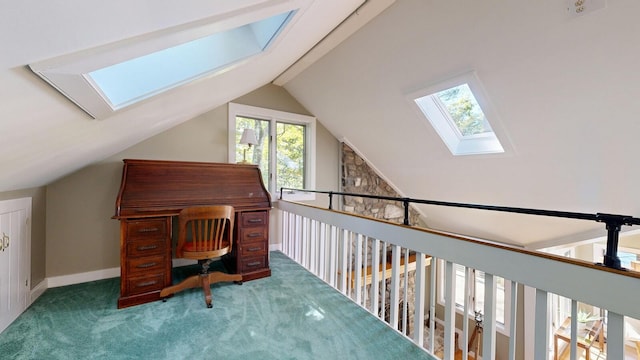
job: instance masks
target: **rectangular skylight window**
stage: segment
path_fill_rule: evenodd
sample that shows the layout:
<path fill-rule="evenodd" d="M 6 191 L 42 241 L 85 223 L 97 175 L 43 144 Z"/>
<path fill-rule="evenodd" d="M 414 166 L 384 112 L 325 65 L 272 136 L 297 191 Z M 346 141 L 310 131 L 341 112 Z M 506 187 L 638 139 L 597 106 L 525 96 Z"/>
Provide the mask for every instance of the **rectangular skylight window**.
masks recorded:
<path fill-rule="evenodd" d="M 413 100 L 422 113 L 426 117 L 453 155 L 467 155 L 480 154 L 503 153 L 504 149 L 493 130 L 483 109 L 488 107 L 488 103 L 481 100 L 485 98 L 481 93 L 479 82 L 472 72 L 431 87 L 413 95 Z"/>
<path fill-rule="evenodd" d="M 264 51 L 291 18 L 296 11 L 290 11 L 255 22 L 214 34 L 176 46 L 90 72 L 86 75 L 114 110 L 118 109 L 203 76 Z"/>
<path fill-rule="evenodd" d="M 98 119 L 104 119 L 121 109 L 195 80 L 220 74 L 251 60 L 257 60 L 268 55 L 293 24 L 313 2 L 312 0 L 278 1 L 250 0 L 245 1 L 231 0 L 220 0 L 226 10 L 207 18 L 145 34 L 35 63 L 29 65 L 30 69 L 92 117 Z"/>

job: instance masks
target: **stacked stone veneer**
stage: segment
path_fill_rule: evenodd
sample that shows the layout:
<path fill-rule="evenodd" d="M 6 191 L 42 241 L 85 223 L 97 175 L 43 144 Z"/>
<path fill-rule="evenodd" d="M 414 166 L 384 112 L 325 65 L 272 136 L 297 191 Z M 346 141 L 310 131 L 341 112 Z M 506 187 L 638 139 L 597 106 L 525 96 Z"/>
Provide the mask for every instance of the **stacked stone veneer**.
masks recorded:
<path fill-rule="evenodd" d="M 347 145 L 343 143 L 341 151 L 342 159 L 342 192 L 393 197 L 401 197 L 394 189 L 371 168 L 366 162 Z M 404 220 L 404 210 L 402 201 L 395 201 L 372 199 L 355 196 L 343 196 L 342 209 L 347 212 L 402 224 Z M 407 335 L 412 334 L 415 292 L 415 271 L 408 272 L 407 300 L 409 317 L 407 321 Z M 387 279 L 385 288 L 386 320 L 389 323 L 390 279 Z M 416 226 L 419 222 L 419 215 L 414 209 L 410 208 L 409 215 L 409 223 Z M 399 313 L 402 314 L 402 301 L 404 294 L 404 274 L 400 274 L 400 281 L 401 286 L 400 293 L 400 306 Z M 371 241 L 367 241 L 367 255 L 366 266 L 371 266 Z M 402 329 L 401 316 L 396 328 Z M 387 246 L 387 254 L 391 254 L 390 246 Z M 352 254 L 355 250 L 355 244 L 352 248 Z"/>

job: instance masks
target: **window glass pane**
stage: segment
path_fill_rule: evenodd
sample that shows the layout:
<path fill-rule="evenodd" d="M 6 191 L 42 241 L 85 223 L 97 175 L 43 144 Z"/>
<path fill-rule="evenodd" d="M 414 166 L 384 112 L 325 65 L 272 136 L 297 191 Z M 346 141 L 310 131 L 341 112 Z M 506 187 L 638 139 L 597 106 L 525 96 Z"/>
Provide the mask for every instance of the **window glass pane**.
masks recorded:
<path fill-rule="evenodd" d="M 475 311 L 480 312 L 484 314 L 485 278 L 485 273 L 476 269 L 475 274 L 475 280 L 476 278 L 475 286 L 476 290 L 475 295 Z M 494 277 L 494 279 L 497 283 L 496 306 L 496 322 L 504 324 L 505 291 L 504 279 L 500 277 Z"/>
<path fill-rule="evenodd" d="M 278 122 L 276 126 L 276 131 L 277 181 L 276 191 L 282 187 L 297 188 L 305 188 L 305 131 L 306 127 L 302 125 L 293 124 Z"/>
<path fill-rule="evenodd" d="M 481 108 L 468 85 L 469 84 L 464 84 L 436 93 L 435 96 L 441 101 L 458 131 L 464 137 L 489 132 L 493 132 Z"/>
<path fill-rule="evenodd" d="M 461 265 L 455 264 L 456 281 L 455 286 L 456 286 L 455 293 L 455 299 L 456 305 L 461 309 L 465 308 L 464 307 L 465 280 L 466 276 L 465 271 L 465 267 Z"/>
<path fill-rule="evenodd" d="M 296 11 L 289 11 L 252 23 L 197 39 L 172 47 L 93 71 L 87 74 L 114 108 L 119 108 L 203 76 L 264 51 L 269 43 L 278 35 Z"/>
<path fill-rule="evenodd" d="M 235 134 L 236 138 L 235 142 L 236 146 L 236 159 L 240 161 L 244 160 L 246 151 L 246 159 L 249 163 L 258 165 L 261 171 L 265 186 L 268 187 L 269 165 L 269 126 L 270 122 L 267 120 L 256 119 L 236 116 L 236 130 Z M 254 129 L 258 144 L 254 146 L 250 146 L 239 143 L 244 129 Z"/>
<path fill-rule="evenodd" d="M 633 253 L 621 251 L 618 251 L 617 254 L 620 260 L 621 264 L 622 267 L 629 268 L 631 267 L 631 261 L 638 261 L 638 255 Z"/>

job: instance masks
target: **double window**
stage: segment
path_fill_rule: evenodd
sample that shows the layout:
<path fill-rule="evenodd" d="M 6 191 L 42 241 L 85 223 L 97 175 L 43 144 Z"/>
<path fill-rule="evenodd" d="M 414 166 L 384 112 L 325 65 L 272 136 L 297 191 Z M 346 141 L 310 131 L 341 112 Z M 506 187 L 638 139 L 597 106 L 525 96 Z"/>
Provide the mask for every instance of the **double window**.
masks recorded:
<path fill-rule="evenodd" d="M 229 103 L 229 162 L 245 162 L 258 165 L 262 174 L 264 184 L 272 194 L 278 193 L 282 187 L 299 189 L 315 187 L 315 117 L 232 103 Z M 253 145 L 241 144 L 241 138 L 245 129 L 253 130 L 257 144 Z M 293 193 L 289 190 L 287 199 L 300 200 L 313 200 L 313 194 L 301 193 Z"/>

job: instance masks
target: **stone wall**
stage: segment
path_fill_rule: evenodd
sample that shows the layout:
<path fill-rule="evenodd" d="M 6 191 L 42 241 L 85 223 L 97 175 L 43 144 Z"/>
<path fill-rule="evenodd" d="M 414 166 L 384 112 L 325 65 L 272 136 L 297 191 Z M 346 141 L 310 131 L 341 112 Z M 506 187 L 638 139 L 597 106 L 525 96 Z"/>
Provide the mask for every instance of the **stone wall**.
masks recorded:
<path fill-rule="evenodd" d="M 352 193 L 393 197 L 402 197 L 383 179 L 358 155 L 346 144 L 342 143 L 342 176 L 341 183 L 342 187 L 341 191 Z M 343 210 L 357 214 L 398 223 L 403 223 L 404 217 L 404 209 L 402 201 L 393 201 L 372 199 L 354 196 L 345 196 L 343 199 Z M 409 221 L 411 225 L 419 225 L 419 215 L 415 210 L 410 207 L 409 216 Z"/>

